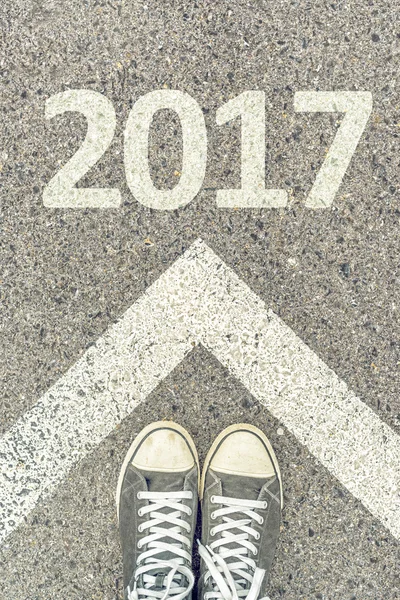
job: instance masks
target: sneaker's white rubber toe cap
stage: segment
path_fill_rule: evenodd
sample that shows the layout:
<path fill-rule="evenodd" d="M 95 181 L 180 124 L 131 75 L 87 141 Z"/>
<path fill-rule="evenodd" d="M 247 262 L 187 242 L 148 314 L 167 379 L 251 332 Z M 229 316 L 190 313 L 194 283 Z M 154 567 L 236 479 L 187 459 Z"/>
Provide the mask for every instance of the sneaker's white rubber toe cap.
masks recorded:
<path fill-rule="evenodd" d="M 272 476 L 276 473 L 272 460 L 265 443 L 260 436 L 261 432 L 236 429 L 232 431 L 221 440 L 210 462 L 210 468 L 214 471 L 229 474 L 254 477 L 267 478 Z"/>
<path fill-rule="evenodd" d="M 180 431 L 175 428 L 174 429 L 167 427 L 154 429 L 142 440 L 131 462 L 138 469 L 147 471 L 170 472 L 182 472 L 188 470 L 194 466 L 195 460 L 187 441 Z"/>

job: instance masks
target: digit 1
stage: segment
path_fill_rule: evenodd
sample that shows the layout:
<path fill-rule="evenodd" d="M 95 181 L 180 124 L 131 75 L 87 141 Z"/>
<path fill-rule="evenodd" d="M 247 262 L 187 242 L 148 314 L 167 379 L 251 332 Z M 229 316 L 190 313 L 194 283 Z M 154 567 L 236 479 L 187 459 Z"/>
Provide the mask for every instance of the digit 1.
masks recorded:
<path fill-rule="evenodd" d="M 219 108 L 216 114 L 217 125 L 221 125 L 239 116 L 241 117 L 241 137 L 242 149 L 241 172 L 241 189 L 232 189 L 218 190 L 216 200 L 218 207 L 225 208 L 268 208 L 283 207 L 287 205 L 287 191 L 280 189 L 265 189 L 265 93 L 261 91 L 246 91 Z"/>

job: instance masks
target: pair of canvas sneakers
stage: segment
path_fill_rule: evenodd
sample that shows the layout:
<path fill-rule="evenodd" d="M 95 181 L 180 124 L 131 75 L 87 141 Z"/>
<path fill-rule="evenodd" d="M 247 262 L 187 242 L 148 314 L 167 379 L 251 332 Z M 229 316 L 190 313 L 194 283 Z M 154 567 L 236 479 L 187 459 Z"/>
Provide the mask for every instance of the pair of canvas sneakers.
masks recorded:
<path fill-rule="evenodd" d="M 176 423 L 160 421 L 145 427 L 135 439 L 126 456 L 118 482 L 117 495 L 117 507 L 123 558 L 125 600 L 191 599 L 195 579 L 192 569 L 193 542 L 196 525 L 198 499 L 201 499 L 202 531 L 198 547 L 201 560 L 201 572 L 198 587 L 198 600 L 257 600 L 261 598 L 267 599 L 267 581 L 279 532 L 282 502 L 282 482 L 276 457 L 267 437 L 256 427 L 246 424 L 233 425 L 221 432 L 212 445 L 207 455 L 201 477 L 197 452 L 193 440 L 185 429 Z"/>

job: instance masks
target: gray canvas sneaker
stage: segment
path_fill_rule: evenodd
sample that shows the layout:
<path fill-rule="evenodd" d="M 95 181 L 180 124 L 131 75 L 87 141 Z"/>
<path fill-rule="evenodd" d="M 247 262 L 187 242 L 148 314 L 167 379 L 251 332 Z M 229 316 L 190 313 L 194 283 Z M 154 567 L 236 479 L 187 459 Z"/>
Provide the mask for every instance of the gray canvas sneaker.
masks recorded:
<path fill-rule="evenodd" d="M 123 568 L 125 600 L 147 600 L 172 598 L 176 600 L 190 599 L 194 581 L 192 569 L 192 548 L 197 515 L 199 472 L 197 451 L 189 434 L 184 428 L 172 422 L 161 421 L 147 426 L 135 439 L 126 456 L 119 478 L 116 499 L 123 558 Z"/>
<path fill-rule="evenodd" d="M 202 502 L 202 542 L 198 544 L 201 559 L 201 575 L 199 585 L 199 600 L 237 600 L 244 597 L 248 600 L 267 599 L 267 582 L 280 528 L 280 516 L 283 503 L 281 475 L 275 454 L 266 436 L 256 427 L 244 423 L 227 427 L 216 439 L 207 456 L 203 470 L 200 491 Z"/>

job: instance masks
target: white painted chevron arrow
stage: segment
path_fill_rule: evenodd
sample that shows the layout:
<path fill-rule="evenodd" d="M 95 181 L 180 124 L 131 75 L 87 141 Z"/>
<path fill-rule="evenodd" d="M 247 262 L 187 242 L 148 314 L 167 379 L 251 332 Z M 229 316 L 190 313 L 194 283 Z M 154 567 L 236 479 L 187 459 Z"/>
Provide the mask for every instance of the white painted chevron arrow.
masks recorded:
<path fill-rule="evenodd" d="M 248 288 L 200 239 L 158 279 L 66 374 L 0 439 L 0 542 L 12 532 L 37 503 L 61 482 L 71 467 L 98 445 L 184 358 L 196 344 L 202 344 L 247 387 L 250 392 L 279 419 L 356 498 L 400 540 L 400 437 L 348 389 L 346 385 Z"/>

